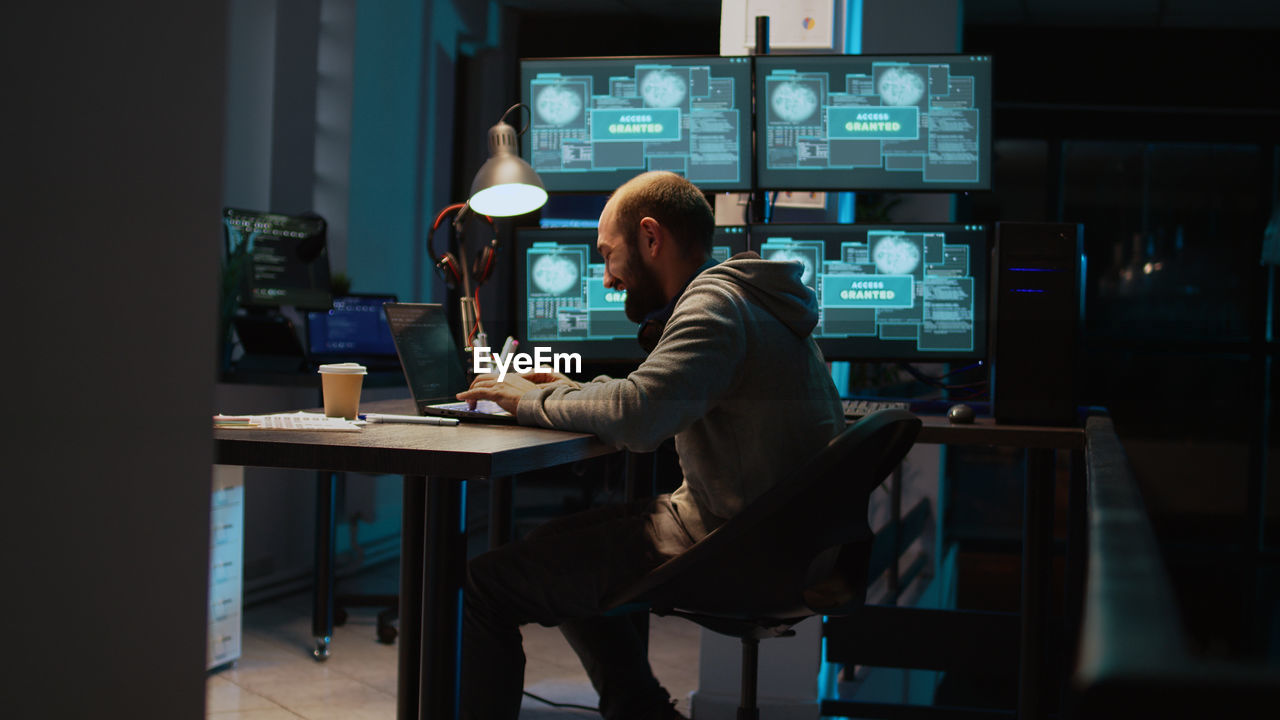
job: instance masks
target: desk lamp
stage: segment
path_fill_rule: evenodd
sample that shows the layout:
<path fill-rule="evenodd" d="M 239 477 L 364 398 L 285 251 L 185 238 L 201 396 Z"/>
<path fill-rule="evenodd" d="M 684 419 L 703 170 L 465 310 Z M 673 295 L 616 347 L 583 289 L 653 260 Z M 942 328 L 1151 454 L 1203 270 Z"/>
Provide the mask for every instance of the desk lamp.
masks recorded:
<path fill-rule="evenodd" d="M 514 110 L 525 106 L 517 104 L 507 110 L 497 124 L 491 127 L 488 134 L 490 156 L 477 173 L 473 181 L 468 205 L 476 212 L 486 215 L 504 217 L 519 215 L 534 211 L 546 203 L 548 195 L 538 174 L 518 154 L 518 136 L 514 128 L 505 122 L 507 115 Z"/>
<path fill-rule="evenodd" d="M 504 120 L 512 111 L 526 106 L 520 103 L 510 107 L 488 132 L 489 157 L 474 177 L 468 202 L 446 207 L 435 220 L 428 235 L 428 247 L 449 288 L 460 290 L 461 326 L 465 335 L 465 348 L 487 344 L 478 309 L 478 288 L 489 277 L 496 262 L 497 233 L 472 264 L 467 262 L 463 232 L 463 225 L 468 212 L 479 213 L 493 226 L 493 217 L 509 217 L 529 213 L 543 206 L 549 198 L 541 179 L 533 168 L 518 155 L 518 138 L 528 127 L 518 132 Z M 453 228 L 459 255 L 448 252 L 437 256 L 431 246 L 432 234 L 450 213 L 454 214 Z"/>

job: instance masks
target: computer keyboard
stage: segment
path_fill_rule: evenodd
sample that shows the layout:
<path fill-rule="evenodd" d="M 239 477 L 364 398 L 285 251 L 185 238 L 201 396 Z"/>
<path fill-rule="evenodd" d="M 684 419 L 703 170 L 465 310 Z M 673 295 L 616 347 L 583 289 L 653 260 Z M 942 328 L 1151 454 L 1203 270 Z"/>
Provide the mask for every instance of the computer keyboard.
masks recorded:
<path fill-rule="evenodd" d="M 842 401 L 845 418 L 860 418 L 880 410 L 892 408 L 910 410 L 910 403 L 902 401 L 852 399 L 846 399 Z"/>

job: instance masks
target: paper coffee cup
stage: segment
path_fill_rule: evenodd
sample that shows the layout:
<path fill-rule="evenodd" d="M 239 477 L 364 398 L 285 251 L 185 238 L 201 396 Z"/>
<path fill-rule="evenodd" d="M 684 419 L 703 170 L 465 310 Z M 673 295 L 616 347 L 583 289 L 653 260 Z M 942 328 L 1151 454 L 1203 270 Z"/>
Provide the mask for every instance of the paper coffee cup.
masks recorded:
<path fill-rule="evenodd" d="M 321 365 L 318 370 L 321 377 L 325 416 L 352 419 L 357 417 L 363 378 L 367 372 L 365 367 L 357 363 L 340 363 Z"/>

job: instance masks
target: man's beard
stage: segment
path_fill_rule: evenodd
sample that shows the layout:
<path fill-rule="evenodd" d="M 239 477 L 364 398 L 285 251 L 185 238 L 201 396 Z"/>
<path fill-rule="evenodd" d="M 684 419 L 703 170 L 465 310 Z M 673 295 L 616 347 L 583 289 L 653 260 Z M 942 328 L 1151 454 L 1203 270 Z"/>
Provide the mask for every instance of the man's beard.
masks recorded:
<path fill-rule="evenodd" d="M 646 316 L 666 305 L 667 300 L 663 295 L 656 273 L 642 262 L 640 255 L 635 245 L 630 244 L 628 263 L 634 276 L 628 285 L 624 308 L 627 318 L 638 324 L 642 323 Z"/>

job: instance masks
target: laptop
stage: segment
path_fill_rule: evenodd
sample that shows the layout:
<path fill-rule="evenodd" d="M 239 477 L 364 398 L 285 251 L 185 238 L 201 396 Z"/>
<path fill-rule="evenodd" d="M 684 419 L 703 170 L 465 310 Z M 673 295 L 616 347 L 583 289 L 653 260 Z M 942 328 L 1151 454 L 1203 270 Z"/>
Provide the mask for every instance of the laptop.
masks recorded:
<path fill-rule="evenodd" d="M 400 364 L 382 305 L 398 300 L 394 294 L 354 294 L 334 297 L 332 310 L 307 312 L 307 358 L 312 366 L 342 362 L 358 362 L 372 371 L 392 371 L 400 369 Z"/>
<path fill-rule="evenodd" d="M 409 303 L 385 303 L 383 307 L 398 356 L 419 415 L 451 417 L 464 421 L 506 424 L 516 424 L 516 418 L 491 401 L 480 401 L 474 409 L 456 399 L 456 394 L 470 386 L 452 336 L 444 307 L 439 304 Z"/>

